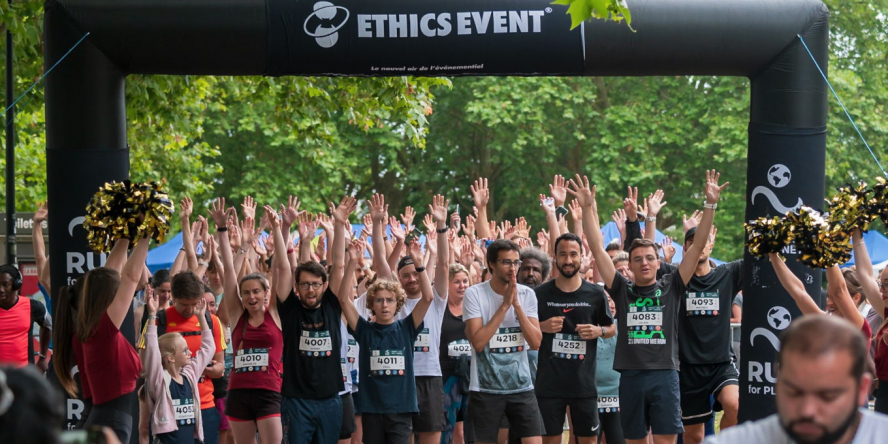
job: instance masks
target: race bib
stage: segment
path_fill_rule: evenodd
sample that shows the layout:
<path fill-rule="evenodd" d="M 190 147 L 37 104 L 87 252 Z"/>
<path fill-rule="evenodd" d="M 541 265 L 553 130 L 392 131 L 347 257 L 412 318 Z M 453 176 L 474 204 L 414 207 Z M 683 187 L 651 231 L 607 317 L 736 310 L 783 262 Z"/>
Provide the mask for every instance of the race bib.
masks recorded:
<path fill-rule="evenodd" d="M 525 342 L 523 334 L 520 327 L 508 327 L 498 329 L 497 333 L 493 336 L 489 342 L 489 348 L 492 353 L 512 353 L 519 352 L 524 350 Z"/>
<path fill-rule="evenodd" d="M 251 348 L 238 350 L 235 359 L 235 373 L 258 371 L 266 371 L 269 364 L 269 349 L 261 348 Z"/>
<path fill-rule="evenodd" d="M 414 352 L 428 352 L 430 347 L 430 334 L 428 328 L 423 328 L 419 333 L 416 340 L 414 344 Z"/>
<path fill-rule="evenodd" d="M 553 339 L 552 348 L 552 352 L 556 358 L 567 359 L 581 359 L 579 360 L 585 359 L 587 343 L 578 336 L 569 334 L 556 333 Z"/>
<path fill-rule="evenodd" d="M 345 358 L 341 358 L 340 360 L 341 370 L 343 377 L 343 382 L 347 382 L 349 372 L 347 368 L 347 363 Z"/>
<path fill-rule="evenodd" d="M 347 342 L 347 354 L 348 362 L 351 363 L 355 362 L 355 361 L 358 356 L 358 348 L 356 340 L 349 338 Z"/>
<path fill-rule="evenodd" d="M 370 363 L 370 376 L 403 376 L 405 371 L 405 359 L 403 350 L 371 350 Z"/>
<path fill-rule="evenodd" d="M 720 301 L 718 292 L 687 292 L 686 297 L 686 310 L 688 316 L 717 316 L 720 309 Z"/>
<path fill-rule="evenodd" d="M 598 406 L 599 412 L 603 413 L 618 412 L 619 410 L 619 397 L 598 397 Z"/>
<path fill-rule="evenodd" d="M 332 340 L 328 331 L 311 331 L 303 330 L 299 346 L 300 354 L 309 357 L 326 357 L 332 355 Z"/>
<path fill-rule="evenodd" d="M 174 418 L 179 425 L 189 425 L 194 423 L 195 416 L 193 399 L 189 398 L 184 399 L 173 399 L 173 404 Z"/>
<path fill-rule="evenodd" d="M 462 356 L 471 356 L 472 352 L 472 347 L 468 340 L 464 339 L 458 339 L 460 340 L 453 341 L 448 344 L 448 357 L 456 359 Z"/>
<path fill-rule="evenodd" d="M 663 306 L 644 306 L 640 307 L 629 307 L 629 312 L 627 315 L 627 325 L 630 327 L 649 327 L 658 329 L 658 330 L 662 328 L 663 320 Z"/>

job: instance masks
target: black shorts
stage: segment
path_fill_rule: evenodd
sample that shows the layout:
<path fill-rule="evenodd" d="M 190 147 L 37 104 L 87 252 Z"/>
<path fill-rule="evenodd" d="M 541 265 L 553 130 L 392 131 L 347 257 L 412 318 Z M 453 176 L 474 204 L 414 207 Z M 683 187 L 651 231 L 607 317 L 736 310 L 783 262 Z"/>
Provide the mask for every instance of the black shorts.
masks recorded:
<path fill-rule="evenodd" d="M 446 416 L 444 410 L 444 399 L 442 377 L 415 376 L 416 395 L 419 412 L 413 415 L 413 431 L 418 433 L 443 431 L 447 424 Z"/>
<path fill-rule="evenodd" d="M 410 440 L 412 429 L 412 414 L 408 413 L 396 414 L 386 414 L 364 413 L 362 417 L 363 443 L 372 444 L 410 444 Z"/>
<path fill-rule="evenodd" d="M 717 364 L 681 364 L 680 379 L 682 422 L 686 425 L 700 424 L 706 422 L 713 417 L 714 411 L 721 411 L 722 407 L 717 398 L 724 387 L 731 385 L 739 385 L 739 373 L 734 362 Z M 710 396 L 716 398 L 714 407 L 710 401 Z"/>
<path fill-rule="evenodd" d="M 542 420 L 533 390 L 512 394 L 491 394 L 472 391 L 469 396 L 469 402 L 466 421 L 466 441 L 485 443 L 496 443 L 501 420 L 505 415 L 508 419 L 510 435 L 519 438 L 542 436 Z"/>
<path fill-rule="evenodd" d="M 544 436 L 559 436 L 563 434 L 565 415 L 569 405 L 574 435 L 581 437 L 587 437 L 598 436 L 600 429 L 596 397 L 586 398 L 557 398 L 537 397 L 538 406 L 542 415 L 544 430 Z"/>
<path fill-rule="evenodd" d="M 350 438 L 352 434 L 356 431 L 355 412 L 354 402 L 351 393 L 347 393 L 340 396 L 342 404 L 342 420 L 339 438 L 341 440 Z"/>
<path fill-rule="evenodd" d="M 270 390 L 260 389 L 233 389 L 228 391 L 225 413 L 228 417 L 230 421 L 243 422 L 250 422 L 272 417 L 281 417 L 281 394 Z"/>
<path fill-rule="evenodd" d="M 678 372 L 674 370 L 628 370 L 621 372 L 619 390 L 620 416 L 625 438 L 630 439 L 644 439 L 650 429 L 651 433 L 657 435 L 671 435 L 683 432 L 680 407 L 679 382 Z"/>

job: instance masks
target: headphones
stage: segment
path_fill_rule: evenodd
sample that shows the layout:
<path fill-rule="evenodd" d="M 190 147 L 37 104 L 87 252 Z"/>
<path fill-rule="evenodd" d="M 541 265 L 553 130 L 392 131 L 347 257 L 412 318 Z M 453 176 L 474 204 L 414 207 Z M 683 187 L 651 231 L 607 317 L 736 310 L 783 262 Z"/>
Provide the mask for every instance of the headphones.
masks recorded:
<path fill-rule="evenodd" d="M 22 280 L 22 276 L 17 267 L 9 264 L 4 265 L 0 265 L 0 273 L 4 273 L 8 274 L 14 279 L 12 284 L 13 290 L 19 291 L 22 287 L 23 282 Z"/>

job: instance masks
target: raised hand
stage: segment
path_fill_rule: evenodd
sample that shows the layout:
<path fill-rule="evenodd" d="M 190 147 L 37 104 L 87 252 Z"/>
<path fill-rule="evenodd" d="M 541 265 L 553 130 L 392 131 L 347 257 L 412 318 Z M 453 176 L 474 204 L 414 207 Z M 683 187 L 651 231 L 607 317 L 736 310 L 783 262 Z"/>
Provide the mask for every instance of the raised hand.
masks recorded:
<path fill-rule="evenodd" d="M 269 221 L 270 227 L 273 230 L 280 229 L 281 225 L 280 224 L 280 220 L 277 213 L 274 208 L 269 205 L 264 205 L 265 215 Z"/>
<path fill-rule="evenodd" d="M 368 234 L 372 233 L 373 224 L 373 220 L 370 214 L 365 214 L 362 219 L 362 221 L 364 225 L 364 229 Z"/>
<path fill-rule="evenodd" d="M 297 197 L 290 195 L 288 198 L 288 202 L 286 206 L 281 208 L 282 226 L 289 230 L 293 223 L 297 218 L 301 214 L 305 213 L 304 211 L 300 212 L 298 210 L 301 205 Z"/>
<path fill-rule="evenodd" d="M 208 211 L 217 228 L 222 227 L 227 227 L 227 223 L 229 216 L 234 209 L 226 208 L 225 203 L 225 197 L 219 197 L 212 202 Z"/>
<path fill-rule="evenodd" d="M 674 257 L 676 250 L 672 237 L 667 236 L 662 239 L 661 243 L 664 251 L 664 258 L 667 263 L 672 263 L 672 258 Z"/>
<path fill-rule="evenodd" d="M 615 223 L 623 239 L 625 237 L 626 223 L 626 214 L 624 209 L 618 209 L 612 213 L 612 219 Z"/>
<path fill-rule="evenodd" d="M 235 250 L 241 247 L 241 236 L 239 227 L 236 225 L 232 219 L 228 219 L 228 228 L 229 244 L 231 248 Z"/>
<path fill-rule="evenodd" d="M 181 198 L 179 211 L 180 213 L 180 218 L 186 220 L 190 220 L 190 216 L 192 215 L 193 208 L 193 204 L 192 199 L 188 197 Z M 35 221 L 37 216 L 35 213 Z"/>
<path fill-rule="evenodd" d="M 198 301 L 194 313 L 198 318 L 203 323 L 206 318 L 206 314 L 207 306 L 206 300 L 202 297 L 198 299 Z"/>
<path fill-rule="evenodd" d="M 698 226 L 702 218 L 703 214 L 700 210 L 695 210 L 690 217 L 683 214 L 683 229 L 685 233 L 691 229 Z"/>
<path fill-rule="evenodd" d="M 200 215 L 198 218 L 201 224 L 199 235 L 199 240 L 205 245 L 208 243 L 209 233 L 208 220 Z M 234 208 L 228 208 L 229 214 L 231 214 L 234 212 Z"/>
<path fill-rule="evenodd" d="M 445 199 L 441 194 L 433 196 L 432 204 L 428 205 L 429 213 L 430 213 L 434 219 L 436 223 L 446 224 L 447 216 L 447 207 L 449 204 L 449 200 L 445 200 Z"/>
<path fill-rule="evenodd" d="M 333 201 L 330 204 L 331 211 L 330 212 L 335 222 L 346 224 L 349 224 L 349 217 L 354 212 L 357 207 L 357 202 L 355 198 L 351 196 L 344 196 L 341 200 L 339 205 L 334 207 Z"/>
<path fill-rule="evenodd" d="M 586 253 L 582 256 L 581 264 L 579 269 L 579 273 L 584 274 L 594 267 L 594 262 L 595 264 L 594 258 L 591 252 L 587 246 Z"/>
<path fill-rule="evenodd" d="M 553 178 L 553 182 L 549 186 L 551 195 L 554 200 L 554 204 L 557 208 L 557 206 L 562 206 L 566 200 L 567 191 L 566 186 L 565 178 L 560 175 L 555 175 Z"/>
<path fill-rule="evenodd" d="M 426 214 L 423 219 L 423 224 L 426 233 L 429 233 L 436 230 L 436 228 L 435 221 L 433 216 L 429 214 Z"/>
<path fill-rule="evenodd" d="M 326 232 L 333 233 L 333 222 L 332 218 L 328 215 L 323 213 L 317 213 L 317 221 L 318 225 Z"/>
<path fill-rule="evenodd" d="M 550 214 L 555 215 L 555 207 L 554 202 L 547 202 L 548 197 L 540 193 L 539 198 L 541 207 L 546 214 L 547 218 Z"/>
<path fill-rule="evenodd" d="M 542 229 L 541 231 L 537 233 L 537 243 L 543 251 L 547 251 L 547 248 L 549 240 L 549 234 L 546 229 Z"/>
<path fill-rule="evenodd" d="M 453 212 L 450 217 L 450 225 L 451 231 L 458 232 L 461 225 L 461 218 L 458 212 Z"/>
<path fill-rule="evenodd" d="M 400 215 L 402 221 L 407 228 L 408 231 L 412 231 L 414 227 L 413 225 L 413 221 L 416 215 L 415 211 L 411 206 L 407 206 L 404 213 Z"/>
<path fill-rule="evenodd" d="M 473 242 L 465 237 L 461 244 L 459 252 L 459 263 L 468 268 L 471 266 L 473 260 L 474 254 Z"/>
<path fill-rule="evenodd" d="M 40 224 L 48 219 L 48 201 L 38 203 L 38 208 L 33 217 L 33 221 L 38 224 Z"/>
<path fill-rule="evenodd" d="M 383 194 L 377 193 L 372 196 L 371 201 L 370 211 L 371 217 L 374 223 L 385 224 L 388 217 L 388 206 L 385 202 L 385 198 Z"/>
<path fill-rule="evenodd" d="M 242 204 L 241 203 L 242 213 L 244 217 L 250 216 L 255 219 L 257 203 L 255 201 L 252 196 L 246 196 Z"/>
<path fill-rule="evenodd" d="M 318 225 L 318 217 L 308 212 L 301 212 L 297 218 L 298 224 L 298 233 L 301 241 L 310 242 L 315 236 Z"/>
<path fill-rule="evenodd" d="M 529 225 L 524 217 L 520 217 L 516 222 L 516 226 L 519 236 L 525 238 L 529 238 L 532 227 Z"/>
<path fill-rule="evenodd" d="M 623 201 L 623 203 L 627 221 L 631 221 L 633 222 L 638 220 L 638 205 L 637 198 L 638 194 L 637 187 L 633 187 L 629 186 L 631 187 L 627 187 L 627 197 Z"/>
<path fill-rule="evenodd" d="M 251 245 L 255 237 L 256 232 L 255 229 L 255 220 L 251 217 L 245 217 L 240 226 L 241 245 Z"/>
<path fill-rule="evenodd" d="M 421 245 L 420 244 L 419 239 L 414 239 L 407 245 L 408 249 L 408 253 L 415 264 L 421 266 L 423 262 L 424 257 Z"/>
<path fill-rule="evenodd" d="M 707 204 L 716 204 L 719 200 L 721 191 L 730 184 L 726 182 L 722 185 L 718 185 L 718 181 L 721 174 L 714 170 L 706 170 L 706 183 L 704 189 L 704 193 Z"/>
<path fill-rule="evenodd" d="M 662 201 L 664 194 L 663 190 L 658 189 L 657 191 L 651 194 L 646 198 L 644 199 L 645 209 L 645 215 L 648 217 L 656 217 L 659 212 L 660 212 L 661 208 L 665 206 L 667 202 Z"/>
<path fill-rule="evenodd" d="M 579 204 L 584 209 L 593 209 L 596 204 L 596 200 L 595 196 L 596 192 L 596 186 L 591 186 L 588 177 L 577 174 L 576 175 L 575 179 L 570 179 L 569 183 L 568 192 L 575 197 Z"/>
<path fill-rule="evenodd" d="M 469 187 L 473 196 L 474 205 L 479 208 L 486 207 L 489 200 L 490 195 L 490 191 L 488 187 L 488 180 L 485 178 L 479 178 Z"/>
<path fill-rule="evenodd" d="M 468 215 L 466 219 L 466 223 L 462 227 L 463 234 L 464 234 L 472 238 L 476 237 L 475 236 L 475 226 L 476 218 L 472 215 Z"/>
<path fill-rule="evenodd" d="M 527 248 L 532 246 L 532 244 L 529 238 L 525 237 L 519 237 L 516 241 L 517 244 L 520 250 L 521 249 Z"/>
<path fill-rule="evenodd" d="M 391 215 L 389 222 L 390 229 L 392 237 L 403 243 L 405 239 L 406 235 L 405 231 L 401 227 L 401 225 L 397 218 Z"/>
<path fill-rule="evenodd" d="M 569 208 L 572 219 L 576 222 L 581 223 L 582 219 L 582 208 L 576 200 L 572 200 L 569 204 Z"/>
<path fill-rule="evenodd" d="M 426 241 L 425 246 L 427 250 L 432 254 L 437 254 L 437 239 L 439 235 L 435 229 L 426 233 Z"/>
<path fill-rule="evenodd" d="M 148 286 L 146 296 L 146 309 L 148 310 L 148 314 L 152 316 L 156 315 L 159 308 L 159 304 L 158 297 L 151 288 L 152 287 Z"/>

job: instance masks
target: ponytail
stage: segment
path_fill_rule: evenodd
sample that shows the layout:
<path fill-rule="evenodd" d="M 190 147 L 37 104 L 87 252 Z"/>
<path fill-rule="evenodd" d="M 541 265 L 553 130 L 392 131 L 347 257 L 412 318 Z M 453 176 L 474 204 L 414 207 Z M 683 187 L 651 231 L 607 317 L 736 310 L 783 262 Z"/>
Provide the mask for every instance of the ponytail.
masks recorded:
<path fill-rule="evenodd" d="M 73 397 L 77 395 L 77 385 L 72 376 L 71 371 L 76 364 L 72 341 L 74 337 L 79 298 L 79 291 L 81 282 L 79 278 L 74 286 L 65 286 L 60 288 L 53 322 L 52 337 L 54 346 L 52 363 L 53 368 L 60 383 L 67 393 Z"/>

